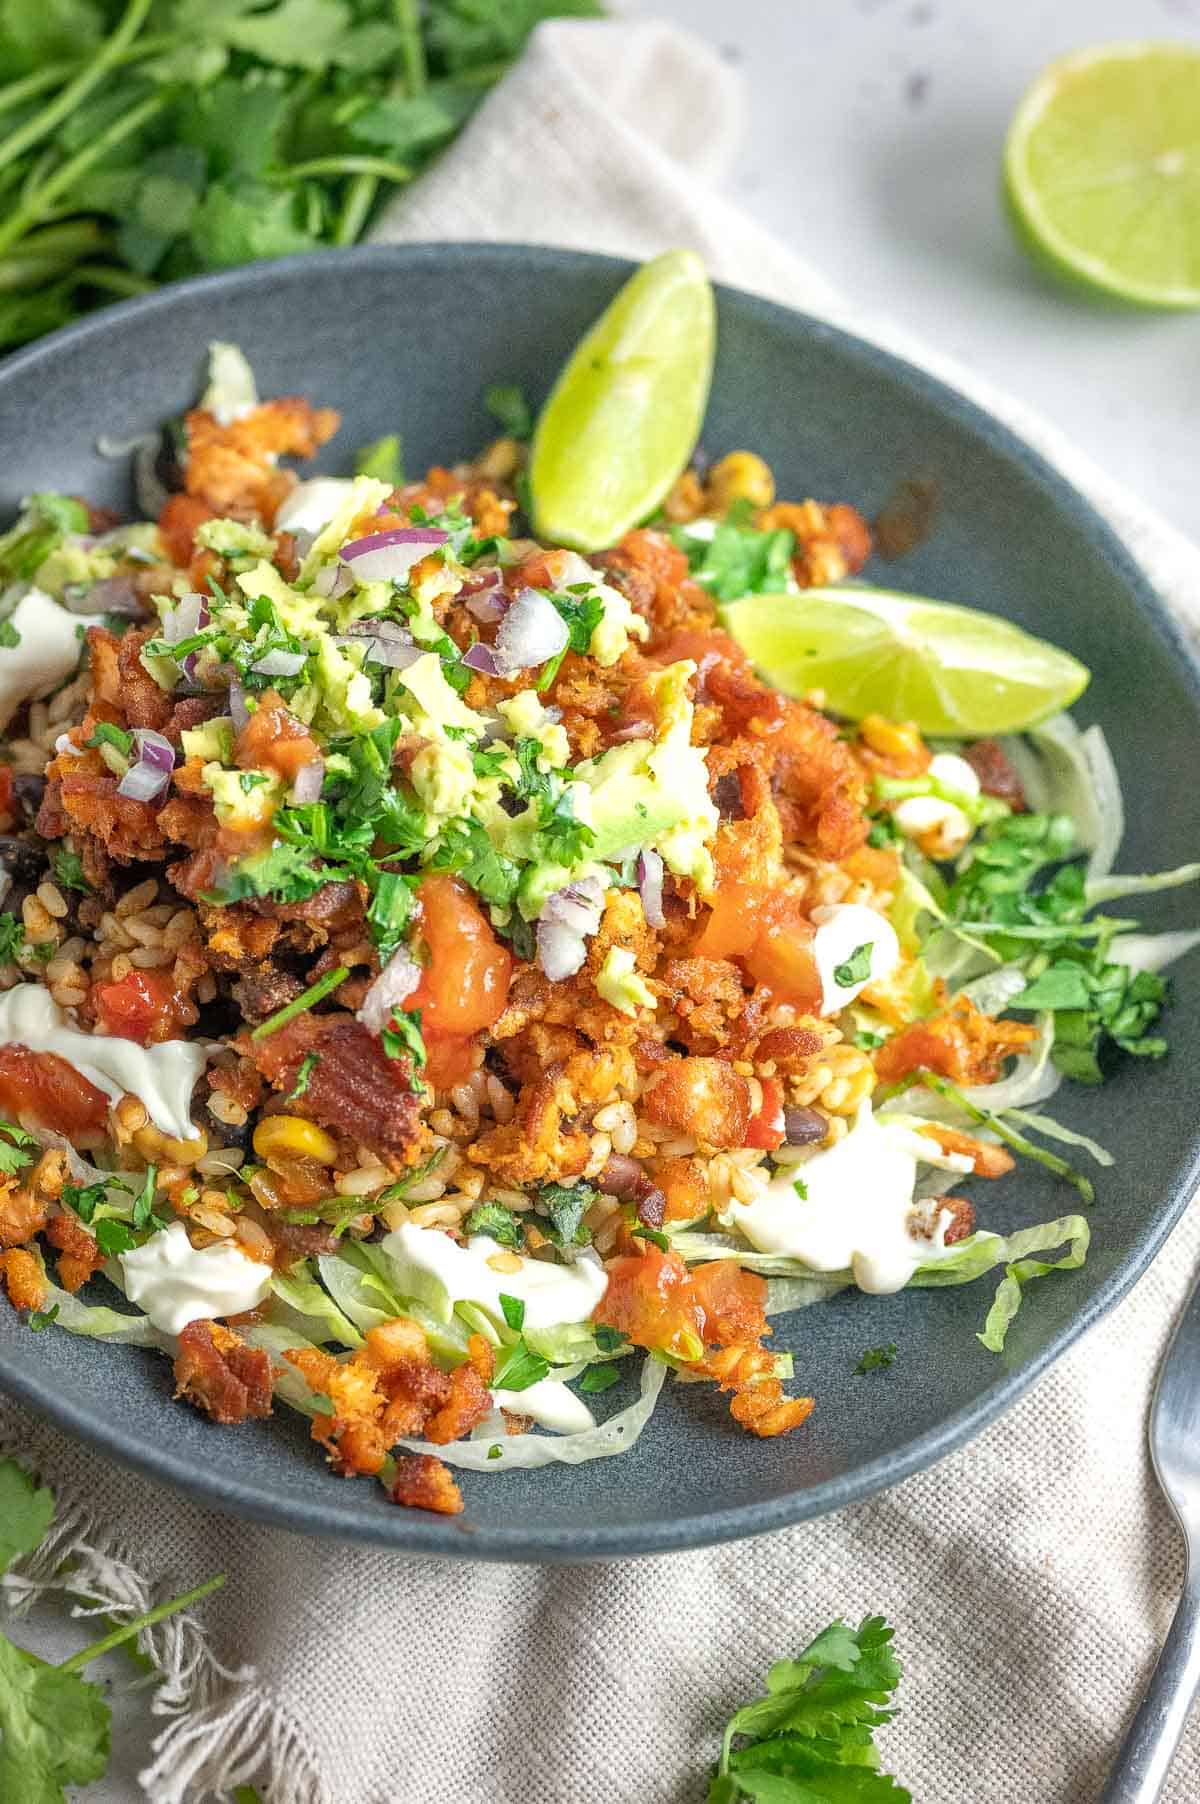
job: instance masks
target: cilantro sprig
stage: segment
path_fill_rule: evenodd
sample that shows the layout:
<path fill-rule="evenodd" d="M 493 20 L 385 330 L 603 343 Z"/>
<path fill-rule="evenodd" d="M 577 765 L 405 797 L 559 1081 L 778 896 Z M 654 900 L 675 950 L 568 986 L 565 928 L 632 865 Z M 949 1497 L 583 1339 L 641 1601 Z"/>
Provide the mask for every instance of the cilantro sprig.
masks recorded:
<path fill-rule="evenodd" d="M 883 1617 L 865 1617 L 856 1631 L 837 1618 L 794 1659 L 778 1660 L 767 1673 L 767 1694 L 735 1712 L 726 1729 L 719 1764 L 707 1794 L 708 1804 L 736 1804 L 745 1798 L 772 1804 L 912 1804 L 912 1793 L 879 1769 L 873 1733 L 893 1719 L 896 1711 L 889 1707 L 903 1670 L 891 1649 L 893 1632 Z"/>
<path fill-rule="evenodd" d="M 108 1767 L 111 1742 L 111 1712 L 100 1686 L 82 1677 L 83 1670 L 102 1654 L 133 1641 L 145 1629 L 201 1601 L 225 1583 L 222 1574 L 131 1619 L 55 1666 L 0 1635 L 0 1796 L 30 1804 L 66 1804 L 66 1786 L 85 1785 L 103 1777 Z M 0 1573 L 42 1544 L 54 1520 L 54 1496 L 48 1488 L 38 1486 L 14 1460 L 0 1461 Z"/>

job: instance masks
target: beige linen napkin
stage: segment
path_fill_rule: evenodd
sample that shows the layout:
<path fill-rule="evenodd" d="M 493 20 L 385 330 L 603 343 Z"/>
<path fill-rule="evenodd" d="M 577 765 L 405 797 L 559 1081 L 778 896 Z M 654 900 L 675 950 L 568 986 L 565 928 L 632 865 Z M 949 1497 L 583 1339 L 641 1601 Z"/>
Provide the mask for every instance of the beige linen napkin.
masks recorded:
<path fill-rule="evenodd" d="M 223 1568 L 230 1582 L 205 1612 L 211 1653 L 190 1629 L 169 1628 L 157 1645 L 173 1676 L 148 1796 L 166 1804 L 253 1777 L 271 1804 L 699 1804 L 724 1717 L 754 1690 L 772 1659 L 797 1649 L 834 1614 L 888 1613 L 907 1667 L 901 1718 L 883 1733 L 887 1762 L 922 1804 L 1089 1804 L 1167 1624 L 1182 1571 L 1177 1541 L 1148 1472 L 1143 1433 L 1152 1374 L 1200 1253 L 1200 1221 L 1192 1211 L 1137 1289 L 1017 1406 L 963 1451 L 884 1496 L 804 1527 L 713 1551 L 574 1570 L 450 1566 L 313 1543 L 218 1516 L 114 1467 L 9 1406 L 0 1404 L 0 1442 L 21 1449 L 57 1486 L 68 1507 L 62 1543 L 85 1548 L 84 1575 L 100 1598 L 136 1605 L 153 1585 L 179 1588 Z M 852 325 L 936 369 L 1010 421 L 1098 501 L 1190 629 L 1200 622 L 1200 554 L 1018 406 L 848 309 L 815 273 L 705 188 L 727 166 L 740 96 L 735 77 L 703 47 L 666 26 L 565 24 L 542 27 L 529 52 L 434 171 L 393 207 L 382 235 L 393 239 L 496 238 L 552 242 L 643 256 L 672 245 L 694 245 L 717 276 Z M 1174 1804 L 1200 1798 L 1200 1734 L 1193 1723 L 1165 1796 Z"/>

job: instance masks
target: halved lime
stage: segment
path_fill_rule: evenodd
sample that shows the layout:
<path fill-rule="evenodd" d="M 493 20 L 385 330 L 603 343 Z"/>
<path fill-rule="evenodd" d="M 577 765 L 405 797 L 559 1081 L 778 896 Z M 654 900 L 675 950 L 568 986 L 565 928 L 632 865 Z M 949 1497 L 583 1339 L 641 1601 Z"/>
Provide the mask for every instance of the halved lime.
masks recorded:
<path fill-rule="evenodd" d="M 647 263 L 628 281 L 571 355 L 537 421 L 529 472 L 535 529 L 541 538 L 586 552 L 609 545 L 658 506 L 693 452 L 707 401 L 715 346 L 715 307 L 711 287 L 699 258 L 689 251 L 671 251 Z"/>
<path fill-rule="evenodd" d="M 1086 686 L 1090 673 L 1076 658 L 991 614 L 960 606 L 857 585 L 787 594 L 754 595 L 725 606 L 722 621 L 770 684 L 793 696 L 820 689 L 830 710 L 854 720 L 877 712 L 897 721 L 914 721 L 927 735 L 978 736 L 1017 732 L 1070 705 Z"/>
<path fill-rule="evenodd" d="M 1200 46 L 1133 42 L 1102 46 L 1067 56 L 1050 65 L 1026 92 L 1009 130 L 1004 159 L 1005 192 L 1019 236 L 1038 260 L 1066 278 L 1136 305 L 1177 308 L 1200 307 Z"/>

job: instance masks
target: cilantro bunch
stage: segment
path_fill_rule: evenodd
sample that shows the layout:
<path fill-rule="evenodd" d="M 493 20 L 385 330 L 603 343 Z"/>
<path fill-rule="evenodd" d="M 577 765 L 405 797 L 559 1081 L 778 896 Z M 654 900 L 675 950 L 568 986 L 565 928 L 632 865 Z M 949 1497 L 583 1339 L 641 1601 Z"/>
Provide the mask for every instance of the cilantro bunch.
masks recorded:
<path fill-rule="evenodd" d="M 726 1728 L 720 1762 L 707 1794 L 708 1804 L 738 1804 L 742 1799 L 760 1800 L 762 1804 L 911 1804 L 911 1793 L 880 1770 L 873 1732 L 893 1719 L 895 1711 L 887 1707 L 902 1675 L 891 1646 L 893 1632 L 882 1617 L 867 1617 L 855 1631 L 838 1618 L 796 1658 L 777 1661 L 768 1671 L 766 1695 L 736 1711 Z"/>
<path fill-rule="evenodd" d="M 0 336 L 0 348 L 35 338 L 109 298 L 133 295 L 182 276 L 361 239 L 382 204 L 450 141 L 545 16 L 596 16 L 597 0 L 205 0 L 9 0 L 0 10 Z"/>

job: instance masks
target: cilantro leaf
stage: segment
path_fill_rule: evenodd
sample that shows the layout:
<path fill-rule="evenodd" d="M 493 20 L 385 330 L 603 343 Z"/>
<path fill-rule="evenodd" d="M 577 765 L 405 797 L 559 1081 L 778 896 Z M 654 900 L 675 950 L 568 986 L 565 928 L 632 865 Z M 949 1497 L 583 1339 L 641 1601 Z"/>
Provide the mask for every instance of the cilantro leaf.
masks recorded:
<path fill-rule="evenodd" d="M 389 483 L 395 488 L 404 482 L 404 472 L 401 440 L 399 434 L 389 434 L 361 447 L 354 456 L 354 474 L 370 476 Z"/>
<path fill-rule="evenodd" d="M 329 881 L 333 873 L 316 865 L 310 852 L 289 842 L 239 861 L 228 869 L 218 886 L 202 893 L 202 900 L 215 905 L 227 905 L 250 897 L 267 896 L 286 902 L 305 900 Z"/>
<path fill-rule="evenodd" d="M 521 388 L 514 384 L 496 384 L 488 387 L 484 393 L 484 404 L 507 436 L 519 440 L 528 440 L 532 435 L 533 417 L 527 401 Z"/>
<path fill-rule="evenodd" d="M 492 1387 L 497 1390 L 521 1391 L 545 1378 L 550 1370 L 549 1362 L 541 1355 L 533 1352 L 521 1338 L 514 1343 L 501 1349 L 497 1355 Z"/>
<path fill-rule="evenodd" d="M 32 1135 L 14 1124 L 0 1122 L 0 1173 L 14 1174 L 33 1164 L 36 1154 L 38 1143 Z"/>
<path fill-rule="evenodd" d="M 22 1804 L 66 1804 L 65 1785 L 83 1785 L 104 1776 L 110 1752 L 110 1710 L 99 1687 L 75 1673 L 52 1666 L 0 1636 L 0 1796 L 22 1800 Z"/>
<path fill-rule="evenodd" d="M 642 1223 L 631 1226 L 630 1232 L 633 1237 L 644 1239 L 661 1251 L 666 1252 L 670 1251 L 670 1241 L 668 1235 L 660 1230 Z"/>
<path fill-rule="evenodd" d="M 583 1216 L 600 1195 L 592 1185 L 581 1182 L 572 1186 L 550 1183 L 542 1185 L 537 1194 L 537 1202 L 545 1211 L 545 1231 L 549 1239 L 559 1246 L 590 1243 L 591 1233 L 583 1224 Z"/>
<path fill-rule="evenodd" d="M 0 648 L 9 649 L 17 647 L 21 642 L 21 634 L 10 619 L 7 618 L 0 622 Z"/>
<path fill-rule="evenodd" d="M 483 1235 L 491 1237 L 501 1245 L 516 1250 L 524 1245 L 524 1228 L 520 1218 L 515 1212 L 497 1203 L 483 1203 L 475 1207 L 466 1218 L 463 1226 L 467 1235 Z"/>
<path fill-rule="evenodd" d="M 600 1394 L 618 1382 L 621 1376 L 619 1366 L 609 1363 L 589 1366 L 579 1382 L 580 1392 L 587 1394 Z"/>
<path fill-rule="evenodd" d="M 672 536 L 687 556 L 692 577 L 719 601 L 731 601 L 753 594 L 786 592 L 795 536 L 785 527 L 765 532 L 726 521 L 717 525 L 710 539 L 697 536 L 684 527 L 676 529 Z"/>
<path fill-rule="evenodd" d="M 380 963 L 385 965 L 399 945 L 413 910 L 413 891 L 408 879 L 403 875 L 390 871 L 378 873 L 367 913 L 368 922 L 372 937 L 379 950 Z"/>
<path fill-rule="evenodd" d="M 95 1237 L 100 1251 L 107 1257 L 115 1257 L 120 1254 L 131 1251 L 137 1243 L 133 1232 L 129 1225 L 123 1221 L 112 1217 L 107 1217 L 95 1223 Z"/>
<path fill-rule="evenodd" d="M 0 1574 L 19 1556 L 35 1550 L 47 1532 L 54 1517 L 54 1498 L 49 1489 L 37 1486 L 14 1459 L 0 1460 Z"/>
<path fill-rule="evenodd" d="M 709 1789 L 709 1804 L 734 1804 L 741 1798 L 761 1800 L 763 1804 L 911 1804 L 911 1793 L 879 1770 L 873 1732 L 890 1721 L 895 1712 L 888 1707 L 902 1672 L 890 1646 L 893 1633 L 882 1617 L 868 1617 L 854 1631 L 840 1619 L 829 1625 L 797 1658 L 777 1661 L 768 1674 L 766 1695 L 735 1713 L 727 1727 L 718 1771 Z"/>
<path fill-rule="evenodd" d="M 519 1333 L 523 1326 L 526 1308 L 524 1300 L 505 1293 L 499 1293 L 499 1301 L 506 1325 L 511 1329 Z"/>
<path fill-rule="evenodd" d="M 131 755 L 133 744 L 133 734 L 111 723 L 100 721 L 85 744 L 88 749 L 94 749 L 104 745 L 110 745 L 123 756 L 127 758 Z"/>
<path fill-rule="evenodd" d="M 63 888 L 90 892 L 91 886 L 83 873 L 82 861 L 79 855 L 68 850 L 59 848 L 51 853 L 51 864 L 57 883 Z"/>
<path fill-rule="evenodd" d="M 874 942 L 865 942 L 856 947 L 846 961 L 834 967 L 833 975 L 837 986 L 848 988 L 868 980 L 871 974 L 871 958 Z"/>
<path fill-rule="evenodd" d="M 436 871 L 447 871 L 457 874 L 487 902 L 500 907 L 509 906 L 516 892 L 519 873 L 517 865 L 497 852 L 482 824 L 473 818 L 466 820 L 454 820 L 448 823 L 427 863 L 427 868 Z"/>
<path fill-rule="evenodd" d="M 421 1010 L 396 1011 L 381 1036 L 384 1051 L 389 1058 L 398 1058 L 406 1053 L 410 1056 L 414 1071 L 420 1071 L 427 1064 L 427 1053 L 421 1030 Z"/>
<path fill-rule="evenodd" d="M 864 1375 L 876 1369 L 887 1369 L 894 1363 L 897 1356 L 897 1348 L 895 1343 L 865 1349 L 854 1369 L 854 1375 Z"/>

